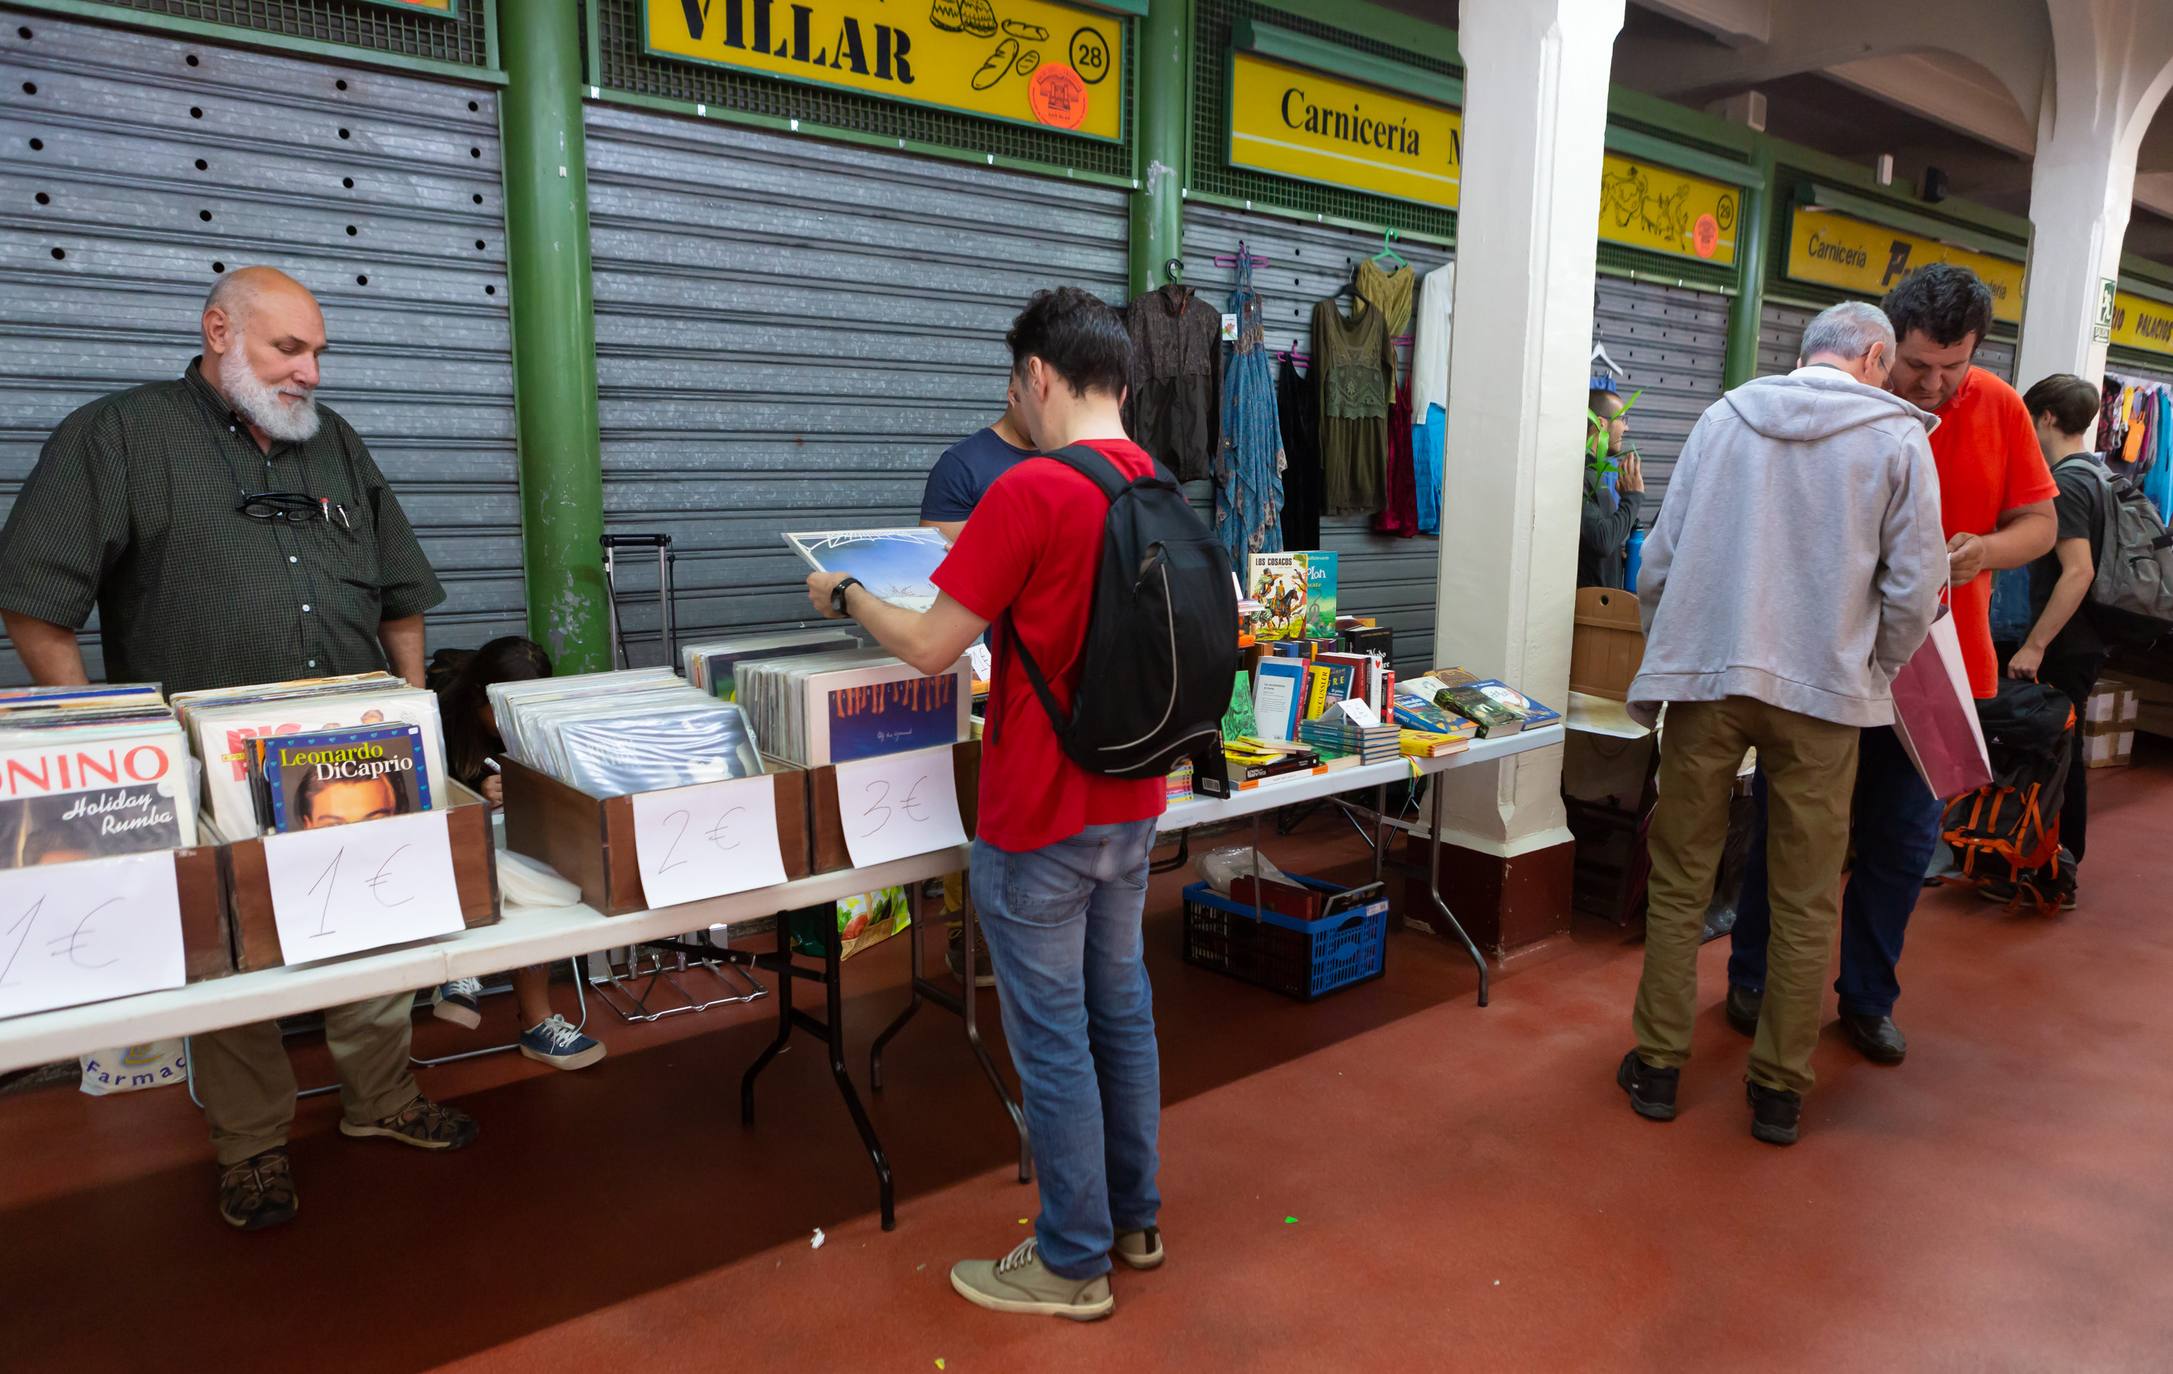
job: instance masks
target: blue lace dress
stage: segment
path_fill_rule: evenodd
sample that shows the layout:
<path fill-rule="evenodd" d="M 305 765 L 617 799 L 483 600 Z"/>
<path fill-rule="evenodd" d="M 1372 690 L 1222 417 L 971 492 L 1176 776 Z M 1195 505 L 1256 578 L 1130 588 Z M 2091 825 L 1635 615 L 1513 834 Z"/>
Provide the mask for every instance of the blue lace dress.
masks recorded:
<path fill-rule="evenodd" d="M 1283 478 L 1285 462 L 1271 363 L 1265 343 L 1260 298 L 1252 286 L 1250 257 L 1241 253 L 1228 309 L 1238 321 L 1238 336 L 1224 374 L 1220 419 L 1220 444 L 1215 463 L 1215 533 L 1231 556 L 1233 570 L 1243 576 L 1249 552 L 1279 552 L 1284 548 L 1280 518 L 1284 501 Z"/>

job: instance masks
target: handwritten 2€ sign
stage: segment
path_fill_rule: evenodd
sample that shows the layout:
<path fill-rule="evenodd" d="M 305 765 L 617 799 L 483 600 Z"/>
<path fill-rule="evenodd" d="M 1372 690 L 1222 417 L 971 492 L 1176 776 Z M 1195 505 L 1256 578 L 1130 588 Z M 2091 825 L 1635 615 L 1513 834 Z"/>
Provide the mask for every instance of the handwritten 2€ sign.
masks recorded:
<path fill-rule="evenodd" d="M 952 747 L 941 747 L 838 764 L 837 769 L 839 806 L 848 853 L 855 867 L 864 867 L 967 843 L 956 797 Z"/>
<path fill-rule="evenodd" d="M 786 880 L 775 812 L 775 778 L 766 774 L 632 795 L 637 863 L 646 904 L 656 908 L 780 884 Z"/>
<path fill-rule="evenodd" d="M 464 924 L 453 868 L 445 811 L 432 811 L 265 837 L 263 844 L 276 925 L 285 964 L 298 964 L 458 932 Z"/>
<path fill-rule="evenodd" d="M 180 910 L 172 853 L 164 851 L 0 871 L 0 1018 L 184 985 L 186 977 Z"/>

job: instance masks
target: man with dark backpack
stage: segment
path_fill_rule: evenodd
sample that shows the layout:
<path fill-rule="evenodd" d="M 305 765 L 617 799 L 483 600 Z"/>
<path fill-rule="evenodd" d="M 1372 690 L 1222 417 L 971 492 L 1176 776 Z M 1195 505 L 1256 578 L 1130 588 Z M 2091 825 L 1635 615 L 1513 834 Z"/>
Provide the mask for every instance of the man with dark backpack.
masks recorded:
<path fill-rule="evenodd" d="M 2089 437 L 2098 423 L 2101 389 L 2081 377 L 2059 373 L 2038 381 L 2023 398 L 2058 487 L 2055 508 L 2058 530 L 2053 550 L 2026 566 L 2031 622 L 2021 643 L 1999 646 L 2007 677 L 2054 687 L 2072 705 L 2077 723 L 2057 812 L 2059 845 L 2072 857 L 2063 873 L 2056 864 L 2013 877 L 2069 910 L 2076 905 L 2075 872 L 2086 852 L 2088 796 L 2081 721 L 2112 642 L 2150 638 L 2163 624 L 2152 620 L 2153 594 L 2169 584 L 2157 564 L 2163 527 L 2123 540 L 2121 500 L 2128 490 L 2124 479 L 2116 485 L 2089 450 Z M 1981 890 L 1991 900 L 2010 901 L 2016 897 L 2016 881 L 1987 882 Z"/>
<path fill-rule="evenodd" d="M 892 652 L 927 672 L 945 668 L 993 623 L 994 670 L 981 767 L 971 886 L 993 957 L 1007 1040 L 1020 1080 L 1043 1206 L 1034 1234 L 1001 1260 L 962 1262 L 951 1271 L 954 1289 L 989 1310 L 1091 1320 L 1112 1312 L 1111 1258 L 1143 1271 L 1163 1262 L 1156 1181 L 1160 1100 L 1158 1055 L 1141 927 L 1155 819 L 1165 809 L 1165 775 L 1179 758 L 1214 750 L 1236 658 L 1236 596 L 1226 557 L 1170 475 L 1125 436 L 1120 409 L 1129 373 L 1130 340 L 1112 308 L 1088 292 L 1069 287 L 1036 293 L 1007 335 L 1021 411 L 1041 455 L 1021 462 L 994 481 L 934 578 L 941 595 L 925 614 L 885 604 L 849 577 L 811 575 L 809 597 L 824 615 L 852 615 Z"/>

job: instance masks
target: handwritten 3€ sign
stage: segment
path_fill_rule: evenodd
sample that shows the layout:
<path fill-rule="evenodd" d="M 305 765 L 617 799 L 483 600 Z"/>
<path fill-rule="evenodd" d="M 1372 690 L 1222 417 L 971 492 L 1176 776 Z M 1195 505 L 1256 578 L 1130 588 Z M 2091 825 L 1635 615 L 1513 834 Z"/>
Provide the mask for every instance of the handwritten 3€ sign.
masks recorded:
<path fill-rule="evenodd" d="M 780 884 L 786 879 L 777 827 L 774 778 L 767 774 L 632 795 L 636 854 L 645 902 L 657 908 Z"/>
<path fill-rule="evenodd" d="M 465 927 L 452 864 L 446 812 L 432 811 L 265 837 L 263 843 L 275 921 L 285 963 L 298 964 L 457 932 Z"/>
<path fill-rule="evenodd" d="M 0 1018 L 184 985 L 186 976 L 180 909 L 172 854 L 165 851 L 0 871 Z"/>
<path fill-rule="evenodd" d="M 956 793 L 951 746 L 934 748 L 837 764 L 839 806 L 848 853 L 856 868 L 966 844 Z"/>

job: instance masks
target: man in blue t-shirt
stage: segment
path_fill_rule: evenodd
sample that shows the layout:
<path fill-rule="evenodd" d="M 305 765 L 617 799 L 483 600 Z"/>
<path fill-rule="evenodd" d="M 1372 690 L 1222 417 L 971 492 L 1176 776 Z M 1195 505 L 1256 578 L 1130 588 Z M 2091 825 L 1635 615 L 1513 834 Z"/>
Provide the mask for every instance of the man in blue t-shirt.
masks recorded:
<path fill-rule="evenodd" d="M 926 479 L 920 512 L 920 525 L 938 529 L 947 541 L 955 545 L 971 514 L 998 478 L 1035 452 L 1020 414 L 1016 378 L 1007 386 L 1006 409 L 996 422 L 960 440 L 941 455 Z M 950 925 L 946 961 L 953 975 L 964 981 L 962 927 L 955 921 Z M 975 950 L 975 980 L 978 987 L 994 987 L 994 974 L 985 944 Z M 955 901 L 963 896 L 954 877 L 946 880 L 946 909 L 955 909 Z"/>
<path fill-rule="evenodd" d="M 995 423 L 959 441 L 943 453 L 927 477 L 920 512 L 920 524 L 940 530 L 948 542 L 955 543 L 969 516 L 997 478 L 1034 452 L 1017 410 L 1018 400 L 1014 384 L 1007 391 L 1007 409 Z"/>

